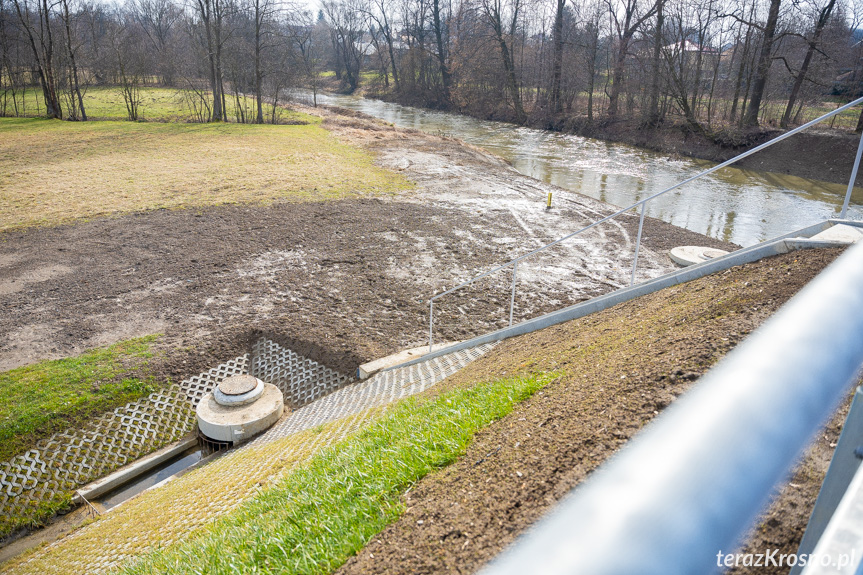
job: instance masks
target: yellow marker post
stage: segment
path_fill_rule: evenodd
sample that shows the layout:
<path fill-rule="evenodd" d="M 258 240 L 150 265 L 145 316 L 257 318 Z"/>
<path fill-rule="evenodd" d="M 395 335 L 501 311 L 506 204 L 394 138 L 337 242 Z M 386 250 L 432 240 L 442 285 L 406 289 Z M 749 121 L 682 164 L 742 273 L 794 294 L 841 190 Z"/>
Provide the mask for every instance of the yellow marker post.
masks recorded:
<path fill-rule="evenodd" d="M 552 192 L 549 192 L 548 195 L 547 199 L 547 203 L 546 210 L 551 209 L 552 201 Z"/>

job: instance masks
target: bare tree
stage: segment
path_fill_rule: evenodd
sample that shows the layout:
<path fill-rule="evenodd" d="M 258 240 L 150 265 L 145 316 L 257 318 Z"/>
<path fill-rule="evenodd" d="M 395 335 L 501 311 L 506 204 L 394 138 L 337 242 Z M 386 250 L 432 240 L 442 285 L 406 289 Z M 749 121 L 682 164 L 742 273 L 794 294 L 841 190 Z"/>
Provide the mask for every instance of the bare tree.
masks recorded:
<path fill-rule="evenodd" d="M 787 128 L 799 93 L 807 74 L 814 55 L 821 39 L 822 34 L 826 25 L 830 18 L 837 0 L 829 0 L 818 12 L 812 36 L 808 39 L 806 55 L 796 75 L 785 111 L 781 120 L 781 127 Z"/>
<path fill-rule="evenodd" d="M 342 65 L 350 92 L 356 90 L 359 84 L 359 77 L 364 54 L 359 44 L 363 35 L 363 23 L 361 14 L 354 0 L 325 0 L 322 4 L 325 13 L 332 28 L 332 42 L 336 52 L 336 57 Z"/>
<path fill-rule="evenodd" d="M 320 83 L 320 76 L 324 62 L 323 52 L 327 42 L 327 31 L 324 23 L 320 21 L 315 22 L 311 13 L 307 11 L 300 11 L 292 15 L 293 23 L 289 23 L 286 28 L 289 39 L 294 43 L 296 59 L 303 72 L 308 88 L 312 90 L 313 104 L 317 108 L 317 99 Z"/>
<path fill-rule="evenodd" d="M 631 42 L 635 34 L 644 23 L 655 14 L 658 6 L 656 1 L 640 14 L 641 9 L 638 0 L 606 0 L 607 6 L 613 22 L 616 35 L 617 45 L 613 68 L 611 72 L 611 87 L 607 115 L 613 119 L 618 114 L 619 100 L 623 85 L 625 74 L 626 60 Z"/>
<path fill-rule="evenodd" d="M 441 0 L 432 0 L 432 18 L 437 50 L 436 55 L 442 83 L 443 95 L 443 101 L 446 106 L 452 103 L 452 77 L 447 60 L 448 48 L 448 34 L 445 16 L 442 13 Z"/>
<path fill-rule="evenodd" d="M 0 116 L 17 115 L 24 113 L 26 103 L 24 81 L 22 70 L 28 67 L 23 61 L 20 46 L 20 36 L 13 20 L 16 16 L 11 13 L 9 0 L 0 0 Z M 21 96 L 21 102 L 20 107 L 18 102 L 19 92 Z"/>
<path fill-rule="evenodd" d="M 522 102 L 519 84 L 517 77 L 515 56 L 513 47 L 519 19 L 520 0 L 509 0 L 506 4 L 504 0 L 482 0 L 482 8 L 488 23 L 491 27 L 500 52 L 500 57 L 504 67 L 506 83 L 515 113 L 517 122 L 524 123 L 526 119 L 526 114 Z"/>
<path fill-rule="evenodd" d="M 70 115 L 73 119 L 77 119 L 77 114 L 75 111 L 75 103 L 77 99 L 77 107 L 80 112 L 80 119 L 87 122 L 87 117 L 83 99 L 80 87 L 78 67 L 76 60 L 76 56 L 77 48 L 73 45 L 72 22 L 69 11 L 69 7 L 68 0 L 61 0 L 62 8 L 62 17 L 65 33 L 67 53 L 69 60 L 70 75 L 71 105 L 70 107 L 72 111 Z"/>
<path fill-rule="evenodd" d="M 657 0 L 656 7 L 656 20 L 653 37 L 653 50 L 651 62 L 651 81 L 647 113 L 645 117 L 645 123 L 647 126 L 654 127 L 658 126 L 660 122 L 659 105 L 660 80 L 662 59 L 664 15 L 665 0 Z"/>
<path fill-rule="evenodd" d="M 62 112 L 54 69 L 54 44 L 50 8 L 47 0 L 13 0 L 20 22 L 25 31 L 32 50 L 43 95 L 47 116 L 51 118 L 62 118 Z"/>
<path fill-rule="evenodd" d="M 263 90 L 264 68 L 263 64 L 264 52 L 268 47 L 273 34 L 273 17 L 279 6 L 272 0 L 251 0 L 253 10 L 254 32 L 254 61 L 255 93 L 257 112 L 256 122 L 260 124 L 264 123 L 263 112 Z"/>
<path fill-rule="evenodd" d="M 398 67 L 395 52 L 395 37 L 392 28 L 390 12 L 390 0 L 367 0 L 361 8 L 369 19 L 376 27 L 380 32 L 384 39 L 389 57 L 390 68 L 392 73 L 396 91 L 401 91 Z"/>
<path fill-rule="evenodd" d="M 177 26 L 183 15 L 181 9 L 170 0 L 135 0 L 130 6 L 134 16 L 158 56 L 156 62 L 158 71 L 162 84 L 168 86 L 173 85 L 177 65 L 174 45 L 176 41 L 175 35 Z"/>
<path fill-rule="evenodd" d="M 750 101 L 743 120 L 744 124 L 750 126 L 757 126 L 759 122 L 759 114 L 772 60 L 773 47 L 779 15 L 781 0 L 770 0 L 767 22 L 762 30 L 762 42 L 754 79 L 752 83 L 752 91 Z"/>
<path fill-rule="evenodd" d="M 597 71 L 599 66 L 597 61 L 600 56 L 600 39 L 602 15 L 601 5 L 597 3 L 593 6 L 589 18 L 586 23 L 583 35 L 584 40 L 584 58 L 587 78 L 588 82 L 587 89 L 588 94 L 587 111 L 587 118 L 588 122 L 593 122 L 594 118 L 594 94 L 596 87 Z"/>
<path fill-rule="evenodd" d="M 127 112 L 127 118 L 131 121 L 139 121 L 139 114 L 142 98 L 140 90 L 145 70 L 149 67 L 143 58 L 144 52 L 141 30 L 130 14 L 118 9 L 111 27 L 109 38 L 116 68 L 116 75 Z"/>
<path fill-rule="evenodd" d="M 221 70 L 222 26 L 223 13 L 222 4 L 223 0 L 194 0 L 194 7 L 200 22 L 200 26 L 203 30 L 202 38 L 205 44 L 209 68 L 209 80 L 212 97 L 212 110 L 211 121 L 223 121 L 225 102 Z"/>
<path fill-rule="evenodd" d="M 563 55 L 563 34 L 564 16 L 566 4 L 566 0 L 555 0 L 556 7 L 553 28 L 553 51 L 551 101 L 552 112 L 556 114 L 562 112 L 561 91 L 562 67 Z"/>

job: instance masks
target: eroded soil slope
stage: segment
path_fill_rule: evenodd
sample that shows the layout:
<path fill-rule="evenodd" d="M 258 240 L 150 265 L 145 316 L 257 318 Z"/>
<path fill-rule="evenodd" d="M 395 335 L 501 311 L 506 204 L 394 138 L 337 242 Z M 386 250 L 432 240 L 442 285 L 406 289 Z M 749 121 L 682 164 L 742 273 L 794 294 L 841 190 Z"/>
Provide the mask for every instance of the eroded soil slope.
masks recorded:
<path fill-rule="evenodd" d="M 798 252 L 761 261 L 661 291 L 572 322 L 507 341 L 444 384 L 458 385 L 530 371 L 559 371 L 561 377 L 518 407 L 514 412 L 477 435 L 467 454 L 453 465 L 420 481 L 405 497 L 406 512 L 402 519 L 382 532 L 338 573 L 472 573 L 485 564 L 699 378 L 707 369 L 759 325 L 839 254 L 839 249 Z M 785 552 L 795 549 L 838 436 L 841 413 L 813 445 L 791 486 L 783 491 L 761 525 L 755 546 L 767 542 Z"/>

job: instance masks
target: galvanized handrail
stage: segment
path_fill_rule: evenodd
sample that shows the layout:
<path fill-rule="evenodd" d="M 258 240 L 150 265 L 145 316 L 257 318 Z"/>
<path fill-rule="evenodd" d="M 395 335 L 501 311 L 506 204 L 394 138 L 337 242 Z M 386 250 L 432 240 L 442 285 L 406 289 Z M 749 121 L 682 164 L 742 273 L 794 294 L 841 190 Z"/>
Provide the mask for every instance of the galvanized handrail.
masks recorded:
<path fill-rule="evenodd" d="M 707 374 L 687 394 L 670 406 L 584 483 L 483 571 L 482 575 L 547 574 L 581 573 L 595 575 L 668 575 L 718 572 L 769 500 L 775 485 L 783 479 L 859 375 L 863 356 L 863 243 L 852 247 Z M 766 553 L 771 549 L 754 549 L 754 553 Z"/>
<path fill-rule="evenodd" d="M 518 262 L 556 245 L 640 206 L 640 213 L 638 233 L 634 255 L 630 285 L 634 284 L 642 235 L 645 209 L 647 202 L 700 178 L 728 166 L 809 128 L 863 102 L 863 96 L 851 102 L 749 150 L 637 202 L 610 215 L 600 219 L 578 230 L 474 277 L 429 299 L 429 352 L 433 348 L 433 309 L 435 300 L 472 284 L 476 281 L 509 267 L 513 267 L 509 322 L 512 326 Z M 840 218 L 845 217 L 863 152 L 863 133 L 861 137 L 843 205 Z"/>

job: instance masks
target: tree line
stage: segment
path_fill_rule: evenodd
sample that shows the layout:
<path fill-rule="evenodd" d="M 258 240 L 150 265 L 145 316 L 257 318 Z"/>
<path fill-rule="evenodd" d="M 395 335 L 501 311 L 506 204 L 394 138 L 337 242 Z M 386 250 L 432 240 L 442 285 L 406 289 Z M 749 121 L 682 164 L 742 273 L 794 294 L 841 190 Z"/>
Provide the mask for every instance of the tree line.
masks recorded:
<path fill-rule="evenodd" d="M 0 115 L 27 115 L 25 90 L 39 89 L 46 116 L 86 121 L 85 92 L 94 85 L 114 85 L 122 92 L 129 119 L 137 119 L 141 85 L 161 85 L 181 88 L 200 121 L 274 122 L 278 107 L 295 88 L 310 89 L 313 99 L 324 84 L 349 92 L 360 89 L 413 104 L 550 127 L 631 120 L 641 127 L 655 127 L 672 120 L 701 133 L 766 125 L 787 127 L 863 93 L 863 3 L 850 0 L 323 0 L 317 12 L 276 0 L 130 0 L 124 5 L 109 5 L 87 0 L 0 0 Z M 228 118 L 228 101 L 254 100 L 253 110 L 237 104 Z"/>
<path fill-rule="evenodd" d="M 39 90 L 44 108 L 35 112 L 53 118 L 87 120 L 84 94 L 93 86 L 115 86 L 120 91 L 130 120 L 137 120 L 144 86 L 161 86 L 178 88 L 196 119 L 207 122 L 230 121 L 257 123 L 275 120 L 289 90 L 301 85 L 315 87 L 324 63 L 324 48 L 329 45 L 329 31 L 307 12 L 292 10 L 274 0 L 194 0 L 184 3 L 167 0 L 134 0 L 119 6 L 83 0 L 0 0 L 0 115 L 33 115 L 32 100 L 26 97 L 27 91 Z M 230 99 L 238 105 L 231 107 L 235 117 L 228 117 Z M 251 107 L 245 104 L 248 98 L 255 102 Z"/>
<path fill-rule="evenodd" d="M 331 23 L 340 23 L 342 35 L 368 39 L 373 44 L 368 65 L 376 67 L 385 85 L 392 79 L 392 92 L 405 101 L 484 116 L 559 127 L 568 123 L 633 120 L 643 127 L 658 126 L 672 116 L 696 132 L 712 133 L 717 127 L 752 127 L 767 123 L 785 127 L 809 119 L 807 114 L 824 111 L 825 104 L 863 96 L 863 34 L 858 25 L 863 19 L 863 3 L 826 0 L 334 0 L 324 3 Z M 343 58 L 335 67 L 347 71 L 352 63 Z"/>

